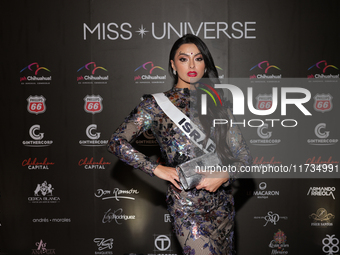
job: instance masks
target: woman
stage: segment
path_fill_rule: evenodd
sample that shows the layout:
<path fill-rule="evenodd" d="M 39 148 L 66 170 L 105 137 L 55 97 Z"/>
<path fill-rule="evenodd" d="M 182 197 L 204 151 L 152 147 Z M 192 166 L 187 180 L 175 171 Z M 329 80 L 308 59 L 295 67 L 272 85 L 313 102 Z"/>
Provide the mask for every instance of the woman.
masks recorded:
<path fill-rule="evenodd" d="M 108 145 L 108 150 L 113 153 L 126 163 L 149 174 L 170 182 L 167 191 L 167 199 L 168 209 L 171 215 L 174 230 L 185 254 L 233 254 L 234 201 L 231 192 L 230 184 L 233 178 L 226 176 L 219 178 L 205 178 L 194 188 L 188 191 L 182 190 L 179 184 L 179 179 L 175 167 L 180 164 L 203 154 L 201 150 L 193 144 L 163 111 L 151 95 L 146 95 L 144 99 L 130 114 L 110 138 Z M 228 128 L 212 129 L 211 120 L 216 117 L 221 118 L 232 118 L 231 111 L 224 107 L 208 107 L 209 115 L 200 115 L 193 109 L 189 110 L 189 106 L 196 105 L 198 96 L 201 91 L 199 81 L 203 78 L 209 78 L 212 84 L 218 82 L 217 71 L 210 53 L 207 47 L 201 39 L 196 36 L 189 34 L 177 40 L 171 49 L 169 61 L 169 71 L 174 78 L 175 84 L 172 89 L 164 93 L 176 107 L 189 117 L 209 137 L 216 142 L 216 151 L 224 164 L 232 164 L 238 167 L 243 164 L 249 164 L 251 160 L 250 153 L 238 127 L 234 126 Z M 130 141 L 148 129 L 151 129 L 159 144 L 167 166 L 150 161 L 148 157 L 131 147 Z"/>

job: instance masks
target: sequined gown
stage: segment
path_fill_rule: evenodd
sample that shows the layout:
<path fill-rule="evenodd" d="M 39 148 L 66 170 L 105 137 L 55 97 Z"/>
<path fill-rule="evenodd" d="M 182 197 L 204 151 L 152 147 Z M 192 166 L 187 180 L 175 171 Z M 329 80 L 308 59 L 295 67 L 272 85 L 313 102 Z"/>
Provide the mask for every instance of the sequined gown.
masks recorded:
<path fill-rule="evenodd" d="M 180 191 L 169 182 L 166 199 L 174 230 L 183 249 L 183 254 L 188 255 L 198 254 L 203 255 L 215 254 L 224 255 L 234 254 L 233 246 L 234 224 L 234 201 L 229 183 L 221 186 L 216 192 L 212 193 L 205 190 L 198 190 Z M 190 141 L 172 121 L 165 115 L 152 96 L 144 96 L 144 99 L 130 114 L 113 134 L 108 144 L 108 150 L 113 153 L 126 163 L 153 176 L 153 170 L 157 167 L 158 163 L 152 161 L 145 155 L 133 148 L 130 143 L 134 138 L 147 130 L 151 129 L 159 144 L 163 157 L 166 161 L 167 166 L 173 167 L 194 157 L 196 149 Z M 238 127 L 234 125 L 228 132 L 227 142 L 234 156 L 242 162 L 233 163 L 238 168 L 243 164 L 250 164 L 252 160 L 247 146 Z M 188 89 L 174 88 L 164 93 L 172 102 L 178 108 L 189 117 L 189 108 L 193 98 L 190 94 Z M 192 120 L 200 127 L 198 118 Z"/>

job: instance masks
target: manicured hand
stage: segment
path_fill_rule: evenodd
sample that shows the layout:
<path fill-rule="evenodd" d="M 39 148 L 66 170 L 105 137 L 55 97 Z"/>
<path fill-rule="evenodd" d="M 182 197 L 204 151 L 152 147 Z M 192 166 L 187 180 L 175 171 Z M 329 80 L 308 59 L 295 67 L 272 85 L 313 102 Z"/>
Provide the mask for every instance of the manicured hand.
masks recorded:
<path fill-rule="evenodd" d="M 171 182 L 175 187 L 181 190 L 183 190 L 182 189 L 178 183 L 177 184 L 177 180 L 179 183 L 179 178 L 176 169 L 172 167 L 162 166 L 164 165 L 159 165 L 153 170 L 154 175 L 161 179 Z"/>
<path fill-rule="evenodd" d="M 210 192 L 215 192 L 223 183 L 227 182 L 229 178 L 204 178 L 196 187 L 196 189 L 204 189 Z"/>

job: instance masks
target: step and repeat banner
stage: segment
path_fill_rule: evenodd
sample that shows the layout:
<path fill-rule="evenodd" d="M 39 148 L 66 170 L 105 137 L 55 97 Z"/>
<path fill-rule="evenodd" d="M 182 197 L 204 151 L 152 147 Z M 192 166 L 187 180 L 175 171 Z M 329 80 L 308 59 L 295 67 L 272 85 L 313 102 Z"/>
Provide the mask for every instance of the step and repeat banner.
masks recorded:
<path fill-rule="evenodd" d="M 1 65 L 2 139 L 0 168 L 0 254 L 82 254 L 87 255 L 106 254 L 181 255 L 182 251 L 171 228 L 170 216 L 166 210 L 165 195 L 167 183 L 124 164 L 106 150 L 106 143 L 117 127 L 139 102 L 142 95 L 169 90 L 174 84 L 168 72 L 168 55 L 175 40 L 187 33 L 195 34 L 205 41 L 211 52 L 223 84 L 233 85 L 225 88 L 239 126 L 250 148 L 254 160 L 253 169 L 248 169 L 247 178 L 241 178 L 233 184 L 236 212 L 235 232 L 237 254 L 323 254 L 332 255 L 339 254 L 340 224 L 339 135 L 340 60 L 339 39 L 339 1 L 333 1 L 152 1 L 63 1 L 20 0 L 1 4 Z M 133 142 L 135 147 L 156 161 L 163 162 L 157 143 L 150 132 L 145 132 Z"/>

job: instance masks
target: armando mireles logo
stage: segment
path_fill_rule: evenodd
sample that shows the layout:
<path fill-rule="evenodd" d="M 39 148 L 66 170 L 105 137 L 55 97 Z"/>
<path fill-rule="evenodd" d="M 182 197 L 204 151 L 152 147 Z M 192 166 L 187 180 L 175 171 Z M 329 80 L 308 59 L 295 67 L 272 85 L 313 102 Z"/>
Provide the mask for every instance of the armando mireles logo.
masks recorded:
<path fill-rule="evenodd" d="M 282 77 L 282 75 L 281 74 L 273 73 L 274 70 L 281 70 L 280 68 L 274 65 L 269 64 L 269 62 L 267 61 L 261 61 L 250 69 L 250 71 L 254 70 L 253 72 L 257 71 L 259 73 L 250 75 L 250 79 L 281 79 Z"/>
<path fill-rule="evenodd" d="M 135 69 L 134 71 L 135 73 L 134 80 L 136 84 L 139 83 L 164 83 L 164 82 L 166 79 L 166 75 L 159 75 L 154 73 L 155 69 L 157 70 L 159 69 L 163 71 L 165 71 L 165 69 L 159 66 L 155 66 L 152 61 L 148 61 Z"/>
<path fill-rule="evenodd" d="M 109 71 L 106 68 L 99 66 L 94 62 L 89 62 L 77 70 L 78 76 L 77 75 L 77 80 L 78 84 L 106 84 L 109 79 L 109 75 L 105 73 Z"/>
<path fill-rule="evenodd" d="M 20 81 L 22 85 L 27 85 L 46 84 L 50 84 L 51 80 L 52 80 L 52 76 L 49 74 L 51 71 L 45 67 L 40 67 L 40 65 L 36 62 L 34 62 L 23 68 L 20 72 L 21 75 L 24 75 L 20 77 Z M 47 74 L 50 76 L 43 76 Z"/>
<path fill-rule="evenodd" d="M 333 65 L 329 65 L 326 60 L 322 60 L 313 65 L 308 68 L 308 71 L 311 71 L 312 73 L 307 75 L 307 78 L 310 79 L 327 79 L 327 81 L 331 81 L 328 79 L 339 79 L 339 71 L 338 73 L 339 68 Z M 337 72 L 337 74 L 334 73 Z"/>

